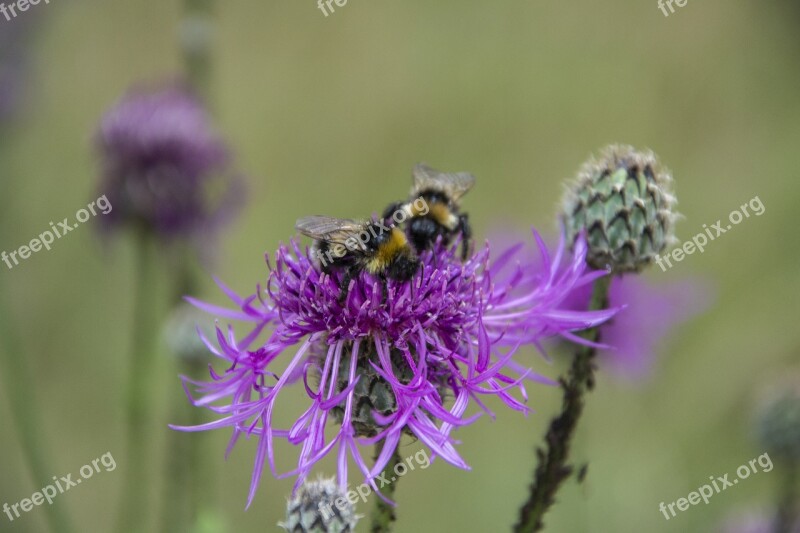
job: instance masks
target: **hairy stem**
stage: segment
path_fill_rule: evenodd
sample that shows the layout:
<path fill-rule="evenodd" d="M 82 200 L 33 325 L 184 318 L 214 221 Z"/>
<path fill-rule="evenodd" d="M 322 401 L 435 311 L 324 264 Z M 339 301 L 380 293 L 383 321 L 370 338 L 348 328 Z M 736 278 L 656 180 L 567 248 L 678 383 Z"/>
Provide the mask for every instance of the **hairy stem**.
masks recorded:
<path fill-rule="evenodd" d="M 155 365 L 155 348 L 152 341 L 157 337 L 158 328 L 154 311 L 151 306 L 156 265 L 155 245 L 143 230 L 137 233 L 136 254 L 135 290 L 130 358 L 125 393 L 125 403 L 127 430 L 127 467 L 122 491 L 121 508 L 117 530 L 126 533 L 137 533 L 145 530 L 146 518 L 152 515 L 148 502 L 148 460 L 150 456 L 147 446 L 151 432 L 148 422 L 151 415 L 151 400 L 154 395 L 152 371 Z"/>
<path fill-rule="evenodd" d="M 594 357 L 597 351 L 591 347 L 580 345 L 577 350 L 567 376 L 560 379 L 563 392 L 562 407 L 560 414 L 552 420 L 545 437 L 545 447 L 537 449 L 538 464 L 535 472 L 528 499 L 520 510 L 518 522 L 514 527 L 515 533 L 528 533 L 542 530 L 544 526 L 543 517 L 555 500 L 555 496 L 562 482 L 568 478 L 574 469 L 568 463 L 570 445 L 584 406 L 584 395 L 594 387 Z M 611 275 L 595 280 L 589 310 L 599 310 L 607 307 L 608 292 L 611 281 Z M 594 342 L 599 341 L 599 328 L 591 328 L 582 334 L 585 339 Z"/>
<path fill-rule="evenodd" d="M 390 532 L 392 528 L 392 524 L 396 519 L 395 508 L 391 505 L 379 498 L 372 513 L 372 522 L 370 530 L 373 533 L 385 533 Z M 386 498 L 391 500 L 395 490 L 397 480 L 394 471 L 395 465 L 401 462 L 401 459 L 396 448 L 382 473 L 383 479 L 392 480 L 389 484 L 379 488 L 380 493 Z M 383 439 L 376 446 L 376 450 L 375 459 L 377 460 L 383 449 L 385 442 Z"/>

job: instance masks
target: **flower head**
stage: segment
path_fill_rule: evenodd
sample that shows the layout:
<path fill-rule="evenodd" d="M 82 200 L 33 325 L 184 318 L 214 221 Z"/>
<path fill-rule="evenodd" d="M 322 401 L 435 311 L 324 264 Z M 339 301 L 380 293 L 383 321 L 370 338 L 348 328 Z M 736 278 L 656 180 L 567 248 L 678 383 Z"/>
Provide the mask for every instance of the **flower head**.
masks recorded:
<path fill-rule="evenodd" d="M 585 233 L 589 246 L 587 260 L 593 268 L 603 269 L 610 268 L 614 273 L 637 272 L 654 261 L 656 255 L 664 250 L 674 240 L 673 229 L 677 215 L 674 211 L 675 199 L 672 193 L 672 178 L 668 171 L 662 168 L 655 155 L 650 151 L 640 152 L 629 146 L 614 145 L 606 148 L 598 158 L 588 160 L 581 169 L 575 182 L 569 187 L 564 200 L 562 220 L 569 242 L 573 242 L 580 234 Z"/>
<path fill-rule="evenodd" d="M 278 525 L 287 531 L 294 533 L 353 533 L 360 517 L 355 512 L 355 507 L 347 499 L 345 492 L 338 487 L 333 479 L 320 479 L 316 481 L 306 481 L 287 502 L 287 513 L 286 520 Z"/>
<path fill-rule="evenodd" d="M 224 175 L 229 159 L 228 148 L 212 128 L 209 116 L 199 101 L 189 92 L 176 85 L 165 89 L 150 91 L 135 90 L 126 95 L 103 117 L 96 136 L 96 143 L 102 158 L 102 173 L 99 188 L 115 208 L 109 215 L 100 218 L 107 229 L 125 225 L 137 226 L 162 237 L 206 235 L 207 231 L 226 218 L 237 203 L 239 182 Z"/>
<path fill-rule="evenodd" d="M 219 420 L 202 426 L 175 428 L 193 431 L 229 427 L 233 429 L 232 444 L 243 434 L 257 436 L 259 441 L 248 504 L 252 501 L 266 461 L 275 474 L 274 441 L 282 438 L 299 449 L 296 469 L 281 475 L 297 475 L 297 488 L 321 458 L 336 452 L 340 487 L 348 486 L 347 458 L 351 455 L 367 483 L 377 490 L 374 479 L 383 469 L 404 433 L 420 440 L 436 456 L 457 467 L 469 468 L 455 447 L 452 430 L 471 423 L 488 410 L 481 397 L 495 396 L 511 409 L 527 413 L 525 381 L 549 381 L 513 360 L 523 345 L 537 346 L 548 336 L 561 335 L 585 344 L 573 332 L 599 324 L 615 314 L 615 309 L 591 312 L 566 310 L 561 305 L 571 292 L 606 274 L 586 271 L 584 242 L 578 240 L 574 257 L 565 260 L 563 239 L 553 260 L 537 233 L 536 239 L 544 259 L 538 269 L 522 260 L 518 244 L 491 260 L 488 246 L 462 263 L 453 249 L 439 244 L 420 255 L 421 267 L 409 282 L 384 281 L 364 272 L 357 276 L 344 299 L 340 298 L 340 273 L 321 274 L 307 250 L 294 243 L 277 251 L 266 290 L 244 299 L 228 291 L 241 310 L 231 311 L 195 301 L 199 307 L 223 317 L 243 319 L 255 324 L 254 330 L 238 341 L 231 326 L 226 333 L 217 328 L 217 347 L 206 338 L 206 345 L 227 365 L 222 375 L 212 371 L 211 383 L 188 382 L 196 386 L 201 396 L 192 401 L 224 416 Z M 290 427 L 278 428 L 273 418 L 281 390 L 301 379 L 309 402 Z M 382 453 L 370 467 L 362 457 L 360 446 L 384 441 Z M 257 335 L 268 325 L 271 331 L 266 341 L 254 346 Z M 335 426 L 335 435 L 329 439 L 325 431 Z"/>

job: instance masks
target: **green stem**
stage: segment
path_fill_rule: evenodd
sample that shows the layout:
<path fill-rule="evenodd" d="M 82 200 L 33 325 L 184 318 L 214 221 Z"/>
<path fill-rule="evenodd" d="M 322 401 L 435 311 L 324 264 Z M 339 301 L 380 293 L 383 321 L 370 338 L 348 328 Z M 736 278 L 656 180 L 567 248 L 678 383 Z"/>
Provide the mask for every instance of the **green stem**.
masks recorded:
<path fill-rule="evenodd" d="M 167 466 L 161 521 L 161 532 L 172 533 L 176 531 L 187 531 L 191 527 L 197 528 L 203 514 L 213 512 L 214 498 L 214 470 L 206 459 L 205 451 L 211 436 L 203 432 L 190 434 L 171 430 L 167 440 Z M 182 249 L 176 269 L 177 272 L 173 305 L 187 305 L 182 302 L 184 296 L 195 293 L 198 285 L 192 250 L 188 248 Z M 172 404 L 171 421 L 189 421 L 189 425 L 198 425 L 206 422 L 203 410 L 194 407 L 188 402 L 181 388 L 179 394 L 174 394 L 175 382 L 171 380 L 169 396 Z M 207 360 L 187 360 L 176 358 L 179 373 L 196 380 L 201 380 L 208 377 Z"/>
<path fill-rule="evenodd" d="M 778 513 L 777 522 L 775 528 L 775 533 L 793 533 L 800 520 L 800 464 L 792 462 L 785 465 L 783 473 L 782 485 Z"/>
<path fill-rule="evenodd" d="M 0 337 L 5 344 L 0 352 L 0 360 L 3 386 L 9 403 L 14 425 L 20 440 L 23 455 L 34 481 L 35 486 L 39 487 L 51 484 L 54 473 L 50 466 L 44 450 L 39 411 L 34 393 L 34 382 L 27 360 L 20 347 L 17 332 L 11 324 L 11 314 L 3 297 L 0 303 Z M 63 510 L 60 501 L 43 507 L 51 531 L 67 533 L 73 531 L 70 520 Z M 4 296 L 9 293 L 4 287 L 0 292 Z"/>
<path fill-rule="evenodd" d="M 212 435 L 208 432 L 202 432 L 198 434 L 188 435 L 184 433 L 185 437 L 195 437 L 187 440 L 187 453 L 190 479 L 189 510 L 193 527 L 198 528 L 202 516 L 206 513 L 213 513 L 214 497 L 213 489 L 214 485 L 214 471 L 208 458 L 214 453 L 205 453 L 208 449 Z M 206 422 L 204 410 L 191 406 L 190 425 L 199 425 Z M 208 376 L 207 366 L 203 364 L 195 365 L 187 370 L 187 374 L 196 379 Z"/>
<path fill-rule="evenodd" d="M 151 516 L 148 500 L 148 461 L 151 457 L 147 445 L 153 427 L 148 423 L 152 414 L 151 401 L 154 395 L 153 384 L 153 370 L 156 364 L 154 342 L 158 333 L 157 321 L 151 299 L 156 271 L 155 244 L 143 230 L 137 233 L 133 320 L 130 360 L 125 391 L 125 402 L 127 429 L 127 467 L 122 491 L 121 508 L 117 530 L 123 533 L 138 533 L 144 531 L 147 517 Z"/>
<path fill-rule="evenodd" d="M 560 414 L 552 420 L 545 438 L 545 449 L 537 448 L 538 465 L 535 471 L 528 499 L 520 510 L 519 521 L 514 527 L 515 533 L 528 533 L 541 530 L 544 526 L 543 517 L 555 500 L 555 495 L 563 481 L 571 475 L 574 466 L 567 464 L 571 442 L 584 407 L 584 395 L 594 387 L 594 359 L 596 349 L 581 345 L 578 349 L 567 376 L 560 380 L 563 391 L 562 409 Z M 595 280 L 589 310 L 599 310 L 607 307 L 608 292 L 611 281 L 611 275 Z M 582 335 L 586 339 L 596 343 L 599 339 L 599 328 L 591 328 Z"/>
<path fill-rule="evenodd" d="M 168 436 L 167 465 L 161 521 L 161 531 L 165 533 L 173 533 L 197 528 L 203 514 L 212 512 L 214 497 L 214 471 L 209 466 L 205 451 L 211 435 L 206 433 L 190 434 L 171 430 Z M 173 406 L 171 420 L 180 422 L 188 420 L 188 425 L 198 425 L 206 422 L 203 410 L 197 408 L 188 403 L 182 389 L 179 394 L 171 394 Z M 181 366 L 181 373 L 195 379 L 207 378 L 207 365 L 203 362 L 190 362 L 182 361 Z"/>
<path fill-rule="evenodd" d="M 213 511 L 214 491 L 214 473 L 204 452 L 211 435 L 206 433 L 190 434 L 171 430 L 168 440 L 168 465 L 163 502 L 161 532 L 172 533 L 176 531 L 188 531 L 190 526 L 196 528 L 202 515 Z M 171 419 L 175 421 L 189 420 L 189 425 L 198 425 L 206 422 L 203 411 L 189 404 L 181 391 L 180 398 L 175 398 Z M 181 373 L 195 379 L 207 378 L 207 366 L 202 362 L 181 362 Z"/>
<path fill-rule="evenodd" d="M 161 500 L 161 532 L 170 533 L 187 530 L 186 507 L 186 494 L 189 489 L 186 482 L 188 478 L 187 472 L 188 468 L 187 454 L 188 440 L 180 437 L 184 435 L 176 431 L 170 431 L 167 437 L 167 465 L 165 471 L 164 494 Z M 170 415 L 170 420 L 180 421 L 184 419 L 186 409 L 185 402 L 175 405 Z M 170 394 L 173 403 L 177 403 L 173 397 L 178 394 Z"/>
<path fill-rule="evenodd" d="M 372 522 L 370 531 L 373 533 L 386 533 L 390 532 L 392 528 L 392 523 L 396 520 L 395 507 L 378 498 L 372 514 Z M 389 461 L 382 472 L 383 479 L 392 480 L 389 484 L 383 487 L 379 487 L 380 493 L 385 497 L 391 500 L 393 496 L 398 479 L 394 473 L 394 468 L 402 460 L 395 448 Z M 379 457 L 382 452 L 386 440 L 382 440 L 376 446 L 375 460 Z"/>

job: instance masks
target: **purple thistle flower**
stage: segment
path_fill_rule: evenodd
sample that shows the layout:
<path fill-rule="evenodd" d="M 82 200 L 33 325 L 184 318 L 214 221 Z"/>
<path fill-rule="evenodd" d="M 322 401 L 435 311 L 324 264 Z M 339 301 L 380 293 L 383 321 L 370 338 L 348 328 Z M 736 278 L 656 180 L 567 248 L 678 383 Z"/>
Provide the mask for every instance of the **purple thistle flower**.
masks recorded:
<path fill-rule="evenodd" d="M 512 360 L 520 348 L 556 334 L 579 341 L 573 332 L 600 324 L 614 315 L 618 309 L 591 312 L 566 310 L 562 305 L 573 290 L 591 283 L 606 272 L 587 272 L 585 243 L 579 239 L 574 256 L 565 259 L 563 238 L 552 261 L 540 236 L 535 236 L 542 259 L 537 268 L 521 259 L 522 245 L 514 246 L 490 261 L 489 245 L 462 264 L 453 249 L 440 245 L 421 255 L 422 266 L 410 282 L 382 281 L 364 272 L 354 280 L 344 301 L 340 300 L 340 274 L 323 275 L 296 242 L 278 249 L 266 290 L 244 299 L 223 287 L 240 310 L 233 311 L 190 299 L 195 305 L 215 315 L 252 322 L 255 327 L 239 342 L 232 327 L 216 331 L 216 345 L 204 338 L 207 347 L 228 366 L 222 374 L 211 371 L 212 382 L 202 383 L 183 378 L 187 385 L 195 385 L 200 396 L 191 402 L 221 415 L 222 419 L 203 425 L 173 429 L 198 431 L 230 427 L 233 431 L 228 451 L 242 434 L 259 438 L 248 502 L 252 502 L 266 461 L 276 477 L 297 476 L 296 488 L 306 479 L 314 465 L 329 453 L 337 453 L 339 486 L 348 486 L 347 456 L 352 457 L 365 479 L 379 495 L 374 479 L 384 468 L 404 433 L 418 438 L 436 456 L 459 468 L 470 468 L 457 451 L 451 432 L 490 412 L 480 397 L 496 396 L 509 408 L 527 414 L 525 381 L 553 382 Z M 276 428 L 272 418 L 282 389 L 301 379 L 310 403 L 290 427 Z M 279 475 L 275 470 L 274 440 L 282 438 L 299 449 L 296 469 Z M 364 460 L 359 447 L 384 440 L 383 451 L 371 468 Z M 256 336 L 268 325 L 271 333 L 264 343 L 253 347 Z M 339 427 L 334 437 L 326 438 L 326 427 Z M 285 361 L 280 370 L 273 367 L 279 358 Z"/>
<path fill-rule="evenodd" d="M 719 533 L 772 533 L 778 530 L 778 514 L 776 510 L 750 510 L 744 511 L 738 510 L 727 515 L 716 531 Z M 793 527 L 789 527 L 788 533 L 800 533 L 800 523 L 796 523 Z"/>
<path fill-rule="evenodd" d="M 640 380 L 649 377 L 655 364 L 658 347 L 675 327 L 701 313 L 707 308 L 712 298 L 709 287 L 699 280 L 689 279 L 659 284 L 655 284 L 639 276 L 621 276 L 613 278 L 609 294 L 609 301 L 612 306 L 625 304 L 625 308 L 602 327 L 601 340 L 613 349 L 600 350 L 598 354 L 600 363 L 616 375 L 631 380 Z M 591 296 L 591 287 L 582 287 L 571 293 L 564 306 L 569 309 L 586 309 Z"/>
<path fill-rule="evenodd" d="M 208 231 L 226 219 L 239 204 L 241 182 L 225 174 L 229 160 L 228 148 L 212 128 L 210 117 L 200 102 L 188 91 L 176 85 L 155 91 L 135 90 L 125 96 L 104 115 L 96 135 L 96 143 L 102 158 L 102 175 L 98 188 L 115 208 L 106 216 L 99 218 L 107 231 L 123 225 L 134 225 L 165 238 L 207 235 Z"/>

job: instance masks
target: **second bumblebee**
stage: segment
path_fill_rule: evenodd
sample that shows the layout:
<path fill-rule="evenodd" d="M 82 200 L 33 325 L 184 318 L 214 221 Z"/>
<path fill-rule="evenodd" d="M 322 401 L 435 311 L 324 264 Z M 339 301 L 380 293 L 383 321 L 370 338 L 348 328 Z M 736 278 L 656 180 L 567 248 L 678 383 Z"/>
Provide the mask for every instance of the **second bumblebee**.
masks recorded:
<path fill-rule="evenodd" d="M 440 236 L 447 246 L 457 234 L 461 233 L 462 243 L 462 260 L 466 259 L 470 249 L 472 232 L 468 220 L 468 214 L 460 212 L 460 199 L 475 185 L 475 178 L 472 174 L 464 172 L 446 173 L 435 170 L 423 163 L 415 165 L 413 172 L 413 183 L 409 200 L 405 202 L 397 202 L 388 206 L 383 213 L 385 221 L 397 211 L 405 211 L 411 215 L 407 224 L 407 231 L 410 241 L 418 251 L 429 249 Z M 417 208 L 419 198 L 426 204 L 424 211 Z"/>

